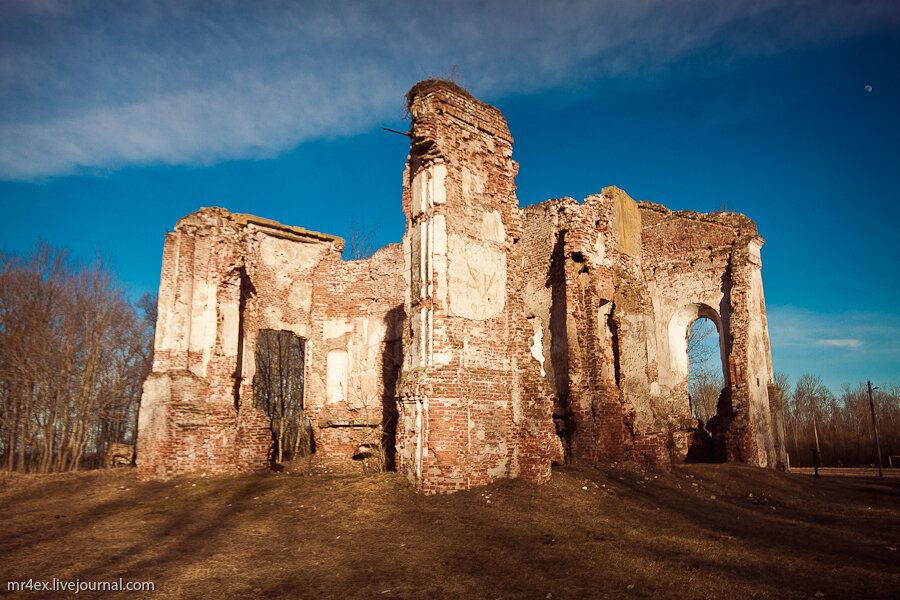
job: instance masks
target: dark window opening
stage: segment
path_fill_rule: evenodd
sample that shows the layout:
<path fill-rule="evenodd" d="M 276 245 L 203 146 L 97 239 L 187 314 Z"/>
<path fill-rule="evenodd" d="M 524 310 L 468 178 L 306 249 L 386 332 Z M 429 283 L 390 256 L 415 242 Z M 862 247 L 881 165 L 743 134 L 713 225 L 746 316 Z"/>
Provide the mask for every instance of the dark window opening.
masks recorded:
<path fill-rule="evenodd" d="M 254 405 L 264 411 L 270 419 L 273 443 L 271 460 L 279 464 L 297 457 L 309 455 L 314 449 L 310 425 L 303 402 L 305 378 L 305 340 L 288 331 L 259 330 L 256 348 L 256 371 L 253 382 Z"/>

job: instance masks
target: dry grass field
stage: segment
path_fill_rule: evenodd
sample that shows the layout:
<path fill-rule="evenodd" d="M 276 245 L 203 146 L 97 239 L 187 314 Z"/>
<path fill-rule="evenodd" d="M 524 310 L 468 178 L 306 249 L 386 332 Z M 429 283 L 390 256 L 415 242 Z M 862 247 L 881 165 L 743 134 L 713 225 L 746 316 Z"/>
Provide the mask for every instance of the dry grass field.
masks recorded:
<path fill-rule="evenodd" d="M 558 468 L 550 484 L 539 486 L 515 480 L 448 496 L 417 496 L 398 474 L 341 473 L 322 467 L 316 475 L 288 473 L 235 477 L 182 477 L 168 483 L 137 483 L 133 469 L 41 476 L 5 475 L 0 483 L 0 595 L 10 580 L 153 580 L 156 591 L 142 594 L 18 592 L 16 597 L 277 598 L 464 598 L 468 599 L 667 598 L 826 598 L 897 599 L 900 587 L 900 479 L 825 477 L 778 473 L 739 465 L 684 466 L 667 475 L 624 465 L 599 470 L 577 467 Z"/>

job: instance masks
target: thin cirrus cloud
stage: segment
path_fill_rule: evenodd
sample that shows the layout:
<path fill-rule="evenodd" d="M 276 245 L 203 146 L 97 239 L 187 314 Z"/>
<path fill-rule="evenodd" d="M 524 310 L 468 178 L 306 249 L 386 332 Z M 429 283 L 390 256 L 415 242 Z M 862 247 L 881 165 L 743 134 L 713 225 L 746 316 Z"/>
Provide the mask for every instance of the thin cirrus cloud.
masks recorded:
<path fill-rule="evenodd" d="M 896 382 L 900 366 L 900 316 L 875 312 L 851 311 L 830 313 L 814 311 L 787 306 L 768 306 L 767 313 L 774 371 L 786 373 L 793 382 L 802 375 L 808 373 L 822 377 L 826 385 L 833 391 L 839 390 L 844 383 L 856 383 L 868 379 L 885 382 Z"/>
<path fill-rule="evenodd" d="M 882 357 L 900 357 L 900 348 L 895 341 L 900 338 L 900 318 L 895 315 L 871 312 L 851 311 L 840 313 L 826 313 L 785 306 L 768 306 L 767 316 L 773 352 L 777 354 L 813 353 L 826 353 L 838 350 L 856 350 L 867 353 L 874 353 Z"/>
<path fill-rule="evenodd" d="M 860 348 L 863 344 L 862 340 L 849 338 L 847 339 L 824 339 L 816 340 L 816 343 L 822 346 L 827 346 L 839 348 Z"/>
<path fill-rule="evenodd" d="M 723 63 L 895 27 L 900 21 L 900 13 L 892 2 L 795 1 L 671 2 L 667 0 L 533 3 L 507 2 L 305 2 L 213 3 L 186 0 L 154 3 L 38 2 L 15 0 L 0 6 L 0 179 L 26 180 L 140 164 L 207 164 L 229 159 L 274 156 L 307 140 L 357 133 L 400 114 L 402 92 L 416 80 L 458 64 L 468 85 L 480 96 L 491 99 L 507 94 L 537 92 L 610 77 L 646 77 L 686 59 L 708 52 Z"/>

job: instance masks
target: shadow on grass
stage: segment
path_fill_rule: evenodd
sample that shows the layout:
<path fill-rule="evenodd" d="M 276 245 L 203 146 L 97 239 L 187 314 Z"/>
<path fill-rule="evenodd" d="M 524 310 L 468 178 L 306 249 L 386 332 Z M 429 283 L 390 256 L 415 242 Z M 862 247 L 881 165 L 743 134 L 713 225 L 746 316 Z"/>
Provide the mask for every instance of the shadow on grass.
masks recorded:
<path fill-rule="evenodd" d="M 514 480 L 443 497 L 416 496 L 399 475 L 187 477 L 165 483 L 139 484 L 130 476 L 108 482 L 84 474 L 62 482 L 48 480 L 0 495 L 0 515 L 9 526 L 0 535 L 0 551 L 7 559 L 1 568 L 10 578 L 71 575 L 86 580 L 153 580 L 158 587 L 152 598 L 284 597 L 321 598 L 563 598 L 633 597 L 678 598 L 756 597 L 807 598 L 820 589 L 832 597 L 890 598 L 900 581 L 895 554 L 881 545 L 898 537 L 897 486 L 856 480 L 842 487 L 837 480 L 824 485 L 799 477 L 733 465 L 678 468 L 673 474 L 659 475 L 638 470 L 563 467 L 545 487 Z"/>

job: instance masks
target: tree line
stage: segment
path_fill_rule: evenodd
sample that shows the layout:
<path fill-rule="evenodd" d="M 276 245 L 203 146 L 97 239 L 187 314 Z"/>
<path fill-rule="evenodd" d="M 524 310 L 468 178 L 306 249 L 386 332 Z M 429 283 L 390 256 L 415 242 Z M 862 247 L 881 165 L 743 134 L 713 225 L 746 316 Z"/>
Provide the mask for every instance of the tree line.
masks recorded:
<path fill-rule="evenodd" d="M 866 381 L 853 386 L 845 384 L 838 396 L 825 387 L 819 377 L 807 374 L 802 376 L 792 385 L 784 374 L 776 374 L 776 383 L 783 390 L 785 409 L 785 434 L 787 447 L 792 466 L 813 466 L 813 449 L 819 448 L 821 466 L 846 467 L 874 465 L 876 461 L 872 415 Z M 890 384 L 873 390 L 872 397 L 883 464 L 887 468 L 890 456 L 898 456 L 894 463 L 900 465 L 900 425 L 900 386 Z"/>
<path fill-rule="evenodd" d="M 775 373 L 775 383 L 783 393 L 785 440 L 791 466 L 813 466 L 813 449 L 819 450 L 820 466 L 847 467 L 874 465 L 877 461 L 871 412 L 866 381 L 853 386 L 845 384 L 838 395 L 833 394 L 816 375 L 806 374 L 792 384 L 784 373 Z M 705 425 L 716 414 L 719 397 L 724 387 L 717 330 L 711 320 L 700 319 L 689 329 L 687 341 L 690 368 L 688 383 L 692 414 Z M 894 464 L 900 465 L 900 385 L 885 384 L 874 390 L 872 397 L 884 467 L 889 465 L 889 457 L 896 456 Z"/>
<path fill-rule="evenodd" d="M 72 260 L 66 251 L 40 242 L 28 254 L 0 253 L 0 469 L 33 472 L 64 471 L 103 466 L 108 450 L 116 444 L 135 445 L 142 383 L 151 368 L 156 299 L 149 294 L 133 303 L 110 269 L 99 258 L 89 263 Z M 776 383 L 783 391 L 786 442 L 793 466 L 810 466 L 817 441 L 822 466 L 857 466 L 875 463 L 874 438 L 866 384 L 847 385 L 835 396 L 815 375 L 804 375 L 793 385 L 784 374 L 776 374 Z M 300 340 L 288 332 L 263 332 L 257 351 L 256 404 L 271 417 L 276 461 L 309 452 L 311 443 L 302 403 L 304 348 Z M 704 424 L 714 415 L 723 385 L 718 355 L 718 335 L 714 324 L 701 318 L 689 332 L 688 347 L 690 363 L 689 390 L 693 415 Z M 872 392 L 883 459 L 900 455 L 900 386 L 884 385 Z"/>
<path fill-rule="evenodd" d="M 100 258 L 88 263 L 72 260 L 66 251 L 41 242 L 27 254 L 0 253 L 0 462 L 3 470 L 37 472 L 65 471 L 101 466 L 112 444 L 134 444 L 142 383 L 151 367 L 156 301 L 149 294 L 133 304 L 122 285 Z"/>

